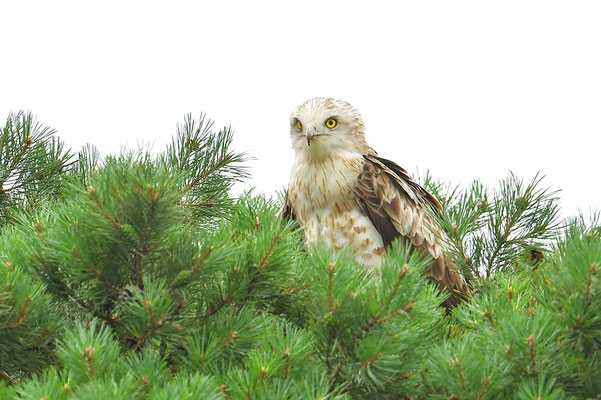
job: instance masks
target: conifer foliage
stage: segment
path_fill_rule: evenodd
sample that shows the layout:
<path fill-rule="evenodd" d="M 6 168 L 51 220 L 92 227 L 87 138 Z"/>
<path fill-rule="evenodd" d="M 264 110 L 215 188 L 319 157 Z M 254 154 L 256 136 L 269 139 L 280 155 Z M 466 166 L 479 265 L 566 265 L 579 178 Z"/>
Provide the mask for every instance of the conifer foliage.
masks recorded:
<path fill-rule="evenodd" d="M 440 305 L 446 298 L 423 275 L 429 260 L 394 242 L 380 271 L 363 271 L 344 250 L 335 258 L 325 246 L 304 247 L 299 226 L 281 218 L 279 201 L 248 193 L 235 200 L 227 194 L 233 183 L 246 177 L 245 156 L 231 151 L 232 129 L 215 130 L 205 118 L 186 117 L 164 153 L 154 156 L 142 151 L 101 158 L 94 146 L 86 146 L 75 161 L 48 129 L 23 113 L 10 115 L 2 133 L 0 171 L 2 179 L 0 253 L 0 398 L 31 399 L 359 399 L 367 398 L 514 399 L 594 399 L 601 395 L 601 272 L 601 232 L 598 222 L 559 224 L 556 194 L 542 188 L 539 176 L 526 184 L 512 174 L 493 192 L 476 182 L 468 190 L 451 189 L 428 178 L 424 183 L 443 200 L 444 209 L 436 216 L 448 233 L 453 257 L 469 278 L 471 292 L 466 301 L 448 314 Z"/>
<path fill-rule="evenodd" d="M 55 130 L 44 126 L 35 120 L 31 113 L 18 112 L 9 114 L 5 125 L 0 130 L 0 227 L 11 221 L 13 211 L 25 208 L 29 210 L 43 205 L 59 196 L 63 180 L 71 165 L 72 156 L 65 150 L 62 142 L 54 137 Z"/>

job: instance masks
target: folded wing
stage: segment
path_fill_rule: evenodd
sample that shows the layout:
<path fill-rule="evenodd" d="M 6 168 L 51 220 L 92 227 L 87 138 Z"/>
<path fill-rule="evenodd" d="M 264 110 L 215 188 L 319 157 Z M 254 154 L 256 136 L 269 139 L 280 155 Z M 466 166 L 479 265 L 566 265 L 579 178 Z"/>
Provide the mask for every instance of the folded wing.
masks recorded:
<path fill-rule="evenodd" d="M 434 281 L 450 290 L 454 295 L 446 302 L 445 306 L 451 306 L 460 300 L 460 293 L 466 290 L 465 280 L 444 250 L 444 233 L 429 214 L 429 208 L 440 209 L 440 203 L 428 191 L 412 180 L 405 170 L 392 161 L 378 157 L 375 152 L 364 155 L 365 161 L 363 169 L 359 176 L 355 192 L 358 202 L 382 237 L 385 246 L 389 245 L 392 241 L 398 238 L 412 243 L 414 247 L 431 256 L 434 260 L 430 268 L 430 273 Z"/>

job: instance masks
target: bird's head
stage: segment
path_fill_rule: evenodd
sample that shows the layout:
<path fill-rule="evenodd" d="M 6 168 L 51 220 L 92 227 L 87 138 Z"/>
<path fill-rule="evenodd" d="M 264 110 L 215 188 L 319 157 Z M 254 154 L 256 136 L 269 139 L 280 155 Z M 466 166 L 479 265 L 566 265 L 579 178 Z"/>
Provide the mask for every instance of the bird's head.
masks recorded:
<path fill-rule="evenodd" d="M 364 126 L 360 114 L 349 103 L 336 99 L 319 97 L 306 101 L 293 112 L 290 119 L 290 132 L 293 148 L 297 154 L 303 154 L 318 157 L 326 157 L 334 153 L 357 152 L 365 152 L 368 147 L 365 141 L 364 132 Z"/>

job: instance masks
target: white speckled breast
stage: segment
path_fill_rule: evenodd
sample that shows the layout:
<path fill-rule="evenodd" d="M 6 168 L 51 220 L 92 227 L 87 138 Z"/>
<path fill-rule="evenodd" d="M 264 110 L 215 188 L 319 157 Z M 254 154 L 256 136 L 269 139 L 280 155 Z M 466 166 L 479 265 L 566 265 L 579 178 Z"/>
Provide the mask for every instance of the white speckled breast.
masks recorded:
<path fill-rule="evenodd" d="M 304 228 L 305 236 L 307 242 L 323 241 L 336 251 L 347 245 L 351 247 L 358 262 L 363 264 L 367 267 L 373 267 L 381 262 L 385 254 L 385 250 L 381 237 L 369 219 L 357 204 L 353 190 L 364 161 L 363 157 L 352 154 L 345 158 L 344 155 L 332 156 L 320 161 L 297 159 L 292 167 L 292 176 L 289 189 L 289 199 L 297 219 Z"/>

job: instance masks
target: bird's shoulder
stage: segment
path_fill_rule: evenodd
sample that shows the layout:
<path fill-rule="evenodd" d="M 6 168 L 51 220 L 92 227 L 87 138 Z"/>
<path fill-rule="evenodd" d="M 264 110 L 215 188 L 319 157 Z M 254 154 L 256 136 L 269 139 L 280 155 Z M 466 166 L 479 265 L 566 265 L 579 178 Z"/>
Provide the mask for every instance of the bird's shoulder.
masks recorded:
<path fill-rule="evenodd" d="M 372 150 L 364 154 L 364 162 L 362 170 L 358 177 L 354 192 L 358 202 L 383 236 L 386 246 L 399 236 L 410 240 L 416 246 L 426 245 L 431 248 L 432 255 L 435 259 L 439 256 L 437 235 L 441 233 L 431 217 L 429 208 L 440 209 L 440 205 L 434 196 L 408 176 L 407 171 L 392 161 L 380 157 Z"/>
<path fill-rule="evenodd" d="M 390 189 L 391 184 L 398 191 L 400 190 L 402 195 L 406 196 L 416 205 L 421 205 L 428 204 L 437 210 L 443 209 L 438 200 L 427 190 L 422 186 L 413 180 L 406 170 L 393 161 L 379 156 L 375 150 L 371 149 L 363 155 L 364 161 L 362 172 L 359 176 L 359 183 L 382 177 L 379 182 L 374 182 L 381 184 L 374 186 L 366 186 L 372 188 L 383 188 Z"/>

